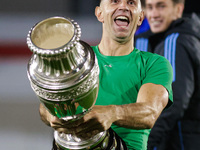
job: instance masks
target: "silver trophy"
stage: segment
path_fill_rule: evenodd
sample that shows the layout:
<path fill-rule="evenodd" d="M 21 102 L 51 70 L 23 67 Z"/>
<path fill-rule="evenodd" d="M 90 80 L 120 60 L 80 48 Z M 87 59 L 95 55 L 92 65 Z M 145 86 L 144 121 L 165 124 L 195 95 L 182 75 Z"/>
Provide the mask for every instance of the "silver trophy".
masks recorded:
<path fill-rule="evenodd" d="M 32 88 L 38 97 L 40 101 L 51 114 L 67 121 L 74 121 L 79 119 L 89 112 L 95 104 L 98 92 L 99 70 L 96 57 L 91 47 L 86 43 L 80 40 L 81 30 L 78 24 L 69 18 L 59 17 L 50 17 L 38 23 L 29 31 L 27 39 L 27 44 L 29 48 L 33 53 L 33 54 L 28 64 L 28 76 Z M 105 149 L 108 144 L 109 133 L 106 131 L 100 133 L 89 139 L 84 139 L 71 134 L 59 133 L 55 130 L 54 137 L 57 145 L 62 149 L 91 149 L 100 144 L 101 149 Z"/>

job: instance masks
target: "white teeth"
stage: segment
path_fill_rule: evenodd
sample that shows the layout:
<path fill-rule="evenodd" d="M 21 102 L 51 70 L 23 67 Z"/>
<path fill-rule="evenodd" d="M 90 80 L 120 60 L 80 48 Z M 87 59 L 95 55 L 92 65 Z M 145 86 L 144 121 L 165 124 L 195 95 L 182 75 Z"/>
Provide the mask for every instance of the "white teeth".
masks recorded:
<path fill-rule="evenodd" d="M 118 16 L 116 19 L 128 20 L 128 18 L 124 16 Z"/>
<path fill-rule="evenodd" d="M 155 21 L 151 23 L 154 25 L 159 25 L 160 23 L 160 21 Z"/>

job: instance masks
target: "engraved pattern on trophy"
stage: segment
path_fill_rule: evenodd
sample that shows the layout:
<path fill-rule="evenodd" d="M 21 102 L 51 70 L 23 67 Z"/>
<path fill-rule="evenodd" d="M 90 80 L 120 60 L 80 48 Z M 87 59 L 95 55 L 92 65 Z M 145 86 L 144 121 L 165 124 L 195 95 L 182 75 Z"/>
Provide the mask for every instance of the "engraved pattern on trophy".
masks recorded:
<path fill-rule="evenodd" d="M 31 84 L 32 89 L 33 88 L 37 95 L 45 99 L 48 99 L 54 101 L 60 101 L 68 99 L 71 99 L 78 96 L 83 94 L 89 91 L 89 89 L 91 89 L 96 83 L 94 82 L 97 77 L 98 77 L 98 73 L 97 71 L 93 71 L 94 74 L 90 76 L 92 77 L 82 83 L 81 85 L 76 87 L 77 88 L 67 90 L 61 93 L 60 91 L 60 93 L 56 93 L 49 91 L 44 90 L 46 89 L 40 88 L 34 84 Z M 94 69 L 94 70 L 98 70 L 96 65 Z M 66 95 L 62 94 L 63 93 L 66 92 L 68 93 Z"/>

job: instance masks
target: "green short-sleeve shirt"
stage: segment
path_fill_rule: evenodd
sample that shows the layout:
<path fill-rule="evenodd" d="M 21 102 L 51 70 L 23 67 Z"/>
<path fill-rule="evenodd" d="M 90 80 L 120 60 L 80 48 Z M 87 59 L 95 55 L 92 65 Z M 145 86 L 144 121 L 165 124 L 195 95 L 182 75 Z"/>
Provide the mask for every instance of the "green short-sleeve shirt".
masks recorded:
<path fill-rule="evenodd" d="M 169 93 L 169 105 L 173 101 L 171 85 L 172 81 L 172 68 L 168 60 L 163 57 L 159 55 L 147 52 L 140 51 L 135 48 L 129 55 L 119 56 L 108 56 L 102 55 L 99 51 L 98 46 L 94 46 L 93 49 L 97 57 L 100 70 L 99 79 L 99 91 L 96 103 L 96 105 L 109 105 L 113 104 L 118 105 L 126 104 L 135 103 L 137 98 L 137 95 L 141 86 L 146 83 L 151 83 L 163 85 L 167 89 Z M 136 130 L 120 127 L 113 124 L 111 127 L 126 143 L 129 149 L 146 150 L 147 146 L 147 142 L 150 131 L 149 129 L 141 130 Z"/>

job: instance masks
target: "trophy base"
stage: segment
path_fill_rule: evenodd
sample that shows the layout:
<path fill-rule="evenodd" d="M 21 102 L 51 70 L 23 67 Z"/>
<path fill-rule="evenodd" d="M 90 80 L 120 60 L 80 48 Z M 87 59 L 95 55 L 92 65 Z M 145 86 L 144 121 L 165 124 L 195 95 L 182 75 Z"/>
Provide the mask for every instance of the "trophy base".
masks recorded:
<path fill-rule="evenodd" d="M 67 140 L 65 138 L 58 139 L 61 138 L 57 136 L 59 135 L 55 130 L 54 134 L 55 140 L 53 145 L 54 145 L 53 149 L 51 150 L 119 150 L 128 150 L 128 149 L 124 141 L 110 128 L 109 130 L 102 132 L 98 134 L 90 139 L 86 141 L 74 141 L 76 140 L 75 138 L 73 142 L 69 141 L 65 141 Z M 71 136 L 71 135 L 67 135 L 68 138 L 73 136 Z M 62 143 L 61 140 L 62 139 Z"/>
<path fill-rule="evenodd" d="M 107 131 L 102 132 L 87 140 L 83 140 L 73 135 L 69 134 L 59 133 L 56 131 L 54 132 L 54 136 L 56 143 L 57 147 L 60 147 L 60 150 L 80 150 L 89 149 L 96 146 L 97 145 L 106 138 L 107 132 Z"/>

